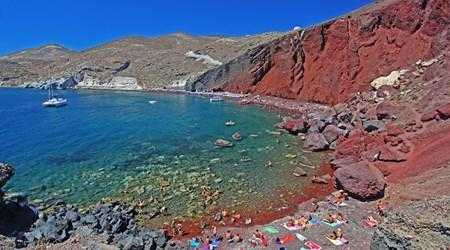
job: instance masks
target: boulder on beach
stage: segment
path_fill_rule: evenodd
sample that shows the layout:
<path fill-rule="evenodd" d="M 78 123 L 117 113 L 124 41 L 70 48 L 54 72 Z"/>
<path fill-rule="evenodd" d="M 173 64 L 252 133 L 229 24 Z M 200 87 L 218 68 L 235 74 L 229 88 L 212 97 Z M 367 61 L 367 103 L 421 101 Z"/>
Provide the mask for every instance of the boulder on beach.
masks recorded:
<path fill-rule="evenodd" d="M 22 232 L 29 229 L 36 219 L 37 215 L 35 209 L 28 205 L 27 198 L 22 195 L 12 195 L 10 194 L 8 198 L 3 198 L 4 194 L 1 189 L 10 179 L 14 174 L 14 168 L 6 163 L 0 163 L 0 234 L 13 237 L 17 235 L 18 232 Z"/>
<path fill-rule="evenodd" d="M 305 145 L 311 149 L 311 150 L 316 151 L 326 150 L 328 148 L 329 144 L 323 134 L 317 132 L 313 132 L 306 135 L 306 140 Z"/>
<path fill-rule="evenodd" d="M 439 114 L 440 117 L 445 120 L 446 119 L 450 118 L 450 103 L 447 104 L 440 107 L 436 110 Z"/>
<path fill-rule="evenodd" d="M 322 132 L 327 124 L 321 119 L 317 118 L 310 120 L 310 126 L 308 130 L 310 132 L 318 132 L 316 133 Z"/>
<path fill-rule="evenodd" d="M 235 145 L 231 142 L 223 139 L 218 139 L 215 141 L 215 145 L 219 147 L 232 147 Z"/>
<path fill-rule="evenodd" d="M 334 125 L 327 125 L 322 133 L 328 143 L 330 144 L 338 139 L 341 135 L 345 134 L 343 130 Z"/>
<path fill-rule="evenodd" d="M 287 130 L 290 134 L 306 133 L 307 129 L 308 129 L 306 120 L 302 118 L 297 119 L 287 120 L 279 124 L 278 127 Z"/>
<path fill-rule="evenodd" d="M 331 166 L 333 169 L 337 169 L 353 164 L 358 162 L 360 160 L 354 157 L 349 156 L 347 157 L 340 158 L 338 159 L 334 159 L 330 161 Z"/>
<path fill-rule="evenodd" d="M 345 191 L 351 196 L 359 200 L 363 201 L 367 201 L 376 199 L 380 198 L 384 196 L 384 192 L 386 185 L 382 172 L 375 167 L 370 165 L 366 162 L 360 162 L 343 167 L 337 169 L 334 174 L 336 187 Z"/>
<path fill-rule="evenodd" d="M 406 160 L 406 156 L 403 153 L 399 152 L 393 148 L 386 145 L 384 145 L 380 147 L 379 150 L 378 160 L 388 162 L 401 162 Z"/>
<path fill-rule="evenodd" d="M 382 121 L 378 120 L 367 120 L 369 121 L 364 121 L 363 124 L 364 130 L 370 133 L 370 132 L 377 131 L 381 131 L 385 129 L 385 125 Z"/>

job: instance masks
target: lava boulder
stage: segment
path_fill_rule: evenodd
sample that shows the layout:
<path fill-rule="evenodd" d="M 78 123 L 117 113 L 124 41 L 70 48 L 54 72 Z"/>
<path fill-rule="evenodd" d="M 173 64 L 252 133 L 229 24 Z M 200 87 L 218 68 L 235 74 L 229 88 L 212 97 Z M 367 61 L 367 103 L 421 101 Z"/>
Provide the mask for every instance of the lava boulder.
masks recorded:
<path fill-rule="evenodd" d="M 359 200 L 364 201 L 368 201 L 377 199 L 383 197 L 386 185 L 382 172 L 375 167 L 370 165 L 366 162 L 360 162 L 343 167 L 337 169 L 334 174 L 336 187 L 345 191 L 351 196 Z"/>

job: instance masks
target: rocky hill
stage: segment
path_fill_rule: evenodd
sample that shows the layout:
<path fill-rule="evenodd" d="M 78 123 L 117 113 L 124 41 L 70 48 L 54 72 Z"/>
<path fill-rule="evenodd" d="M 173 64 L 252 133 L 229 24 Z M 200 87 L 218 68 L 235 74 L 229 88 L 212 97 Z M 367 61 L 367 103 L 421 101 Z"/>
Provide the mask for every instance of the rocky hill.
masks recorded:
<path fill-rule="evenodd" d="M 282 33 L 270 33 L 253 36 L 236 37 L 193 36 L 179 33 L 155 38 L 131 37 L 118 40 L 108 43 L 80 52 L 73 51 L 57 45 L 49 45 L 12 54 L 0 58 L 0 86 L 42 87 L 49 83 L 56 83 L 61 87 L 74 87 L 137 89 L 174 86 L 182 86 L 188 81 L 209 70 L 229 61 L 244 52 L 263 43 L 270 41 L 282 35 Z"/>
<path fill-rule="evenodd" d="M 339 18 L 306 29 L 293 32 L 266 44 L 261 45 L 247 52 L 230 62 L 208 72 L 188 86 L 188 90 L 223 90 L 242 93 L 251 93 L 307 101 L 334 104 L 347 100 L 352 94 L 369 89 L 372 81 L 381 76 L 388 76 L 392 71 L 401 69 L 418 61 L 434 58 L 448 48 L 450 5 L 448 0 L 384 0 Z"/>
<path fill-rule="evenodd" d="M 371 245 L 371 249 L 445 249 L 441 247 L 450 245 L 450 217 L 449 219 L 450 199 L 447 195 L 443 197 L 430 199 L 411 203 L 399 209 L 392 211 L 384 220 L 380 227 L 375 231 Z"/>

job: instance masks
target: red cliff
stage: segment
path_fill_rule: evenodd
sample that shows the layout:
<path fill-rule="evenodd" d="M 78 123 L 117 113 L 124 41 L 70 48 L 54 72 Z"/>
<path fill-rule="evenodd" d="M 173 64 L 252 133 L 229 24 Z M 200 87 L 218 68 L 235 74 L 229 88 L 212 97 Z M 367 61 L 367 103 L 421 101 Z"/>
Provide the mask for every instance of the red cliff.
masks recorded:
<path fill-rule="evenodd" d="M 334 104 L 347 100 L 351 94 L 369 89 L 371 81 L 380 76 L 387 75 L 394 70 L 402 69 L 414 64 L 416 61 L 436 57 L 448 44 L 448 30 L 450 11 L 450 2 L 446 0 L 386 0 L 374 4 L 351 14 L 305 30 L 296 31 L 272 42 L 258 47 L 225 65 L 208 72 L 191 85 L 191 90 L 215 89 L 241 93 L 251 93 L 306 101 Z"/>

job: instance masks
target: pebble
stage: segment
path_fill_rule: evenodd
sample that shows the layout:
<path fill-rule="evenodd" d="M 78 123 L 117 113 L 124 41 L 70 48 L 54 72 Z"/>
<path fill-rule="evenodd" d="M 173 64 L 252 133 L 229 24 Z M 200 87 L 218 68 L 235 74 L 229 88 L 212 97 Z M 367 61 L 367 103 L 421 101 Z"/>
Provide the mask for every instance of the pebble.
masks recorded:
<path fill-rule="evenodd" d="M 293 154 L 286 154 L 285 157 L 289 159 L 293 159 L 297 157 L 297 155 Z"/>

